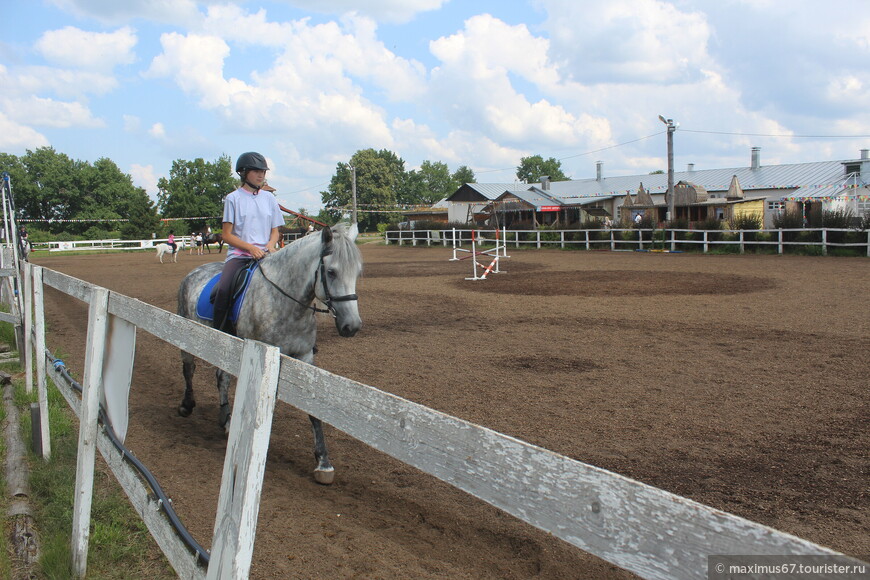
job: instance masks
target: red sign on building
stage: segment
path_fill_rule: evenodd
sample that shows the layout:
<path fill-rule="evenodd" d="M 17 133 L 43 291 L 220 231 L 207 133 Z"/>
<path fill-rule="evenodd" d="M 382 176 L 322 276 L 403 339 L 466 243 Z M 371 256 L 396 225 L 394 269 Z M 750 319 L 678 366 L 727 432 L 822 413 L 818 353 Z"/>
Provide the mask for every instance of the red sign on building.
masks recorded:
<path fill-rule="evenodd" d="M 541 212 L 553 212 L 558 211 L 562 208 L 559 206 L 542 206 L 540 209 Z"/>

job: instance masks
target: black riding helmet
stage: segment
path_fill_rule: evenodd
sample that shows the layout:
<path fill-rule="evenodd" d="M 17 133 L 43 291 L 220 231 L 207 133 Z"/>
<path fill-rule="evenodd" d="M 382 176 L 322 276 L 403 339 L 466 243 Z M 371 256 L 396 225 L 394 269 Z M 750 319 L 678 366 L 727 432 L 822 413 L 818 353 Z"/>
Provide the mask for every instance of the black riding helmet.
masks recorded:
<path fill-rule="evenodd" d="M 269 170 L 265 157 L 261 154 L 256 152 L 246 152 L 239 156 L 236 163 L 236 171 L 240 176 L 241 180 L 255 189 L 255 192 L 259 191 L 259 188 L 248 182 L 246 175 L 249 170 Z"/>
<path fill-rule="evenodd" d="M 247 152 L 240 155 L 236 164 L 236 172 L 239 173 L 252 169 L 259 170 L 268 170 L 268 168 L 265 157 L 261 154 L 256 152 Z"/>

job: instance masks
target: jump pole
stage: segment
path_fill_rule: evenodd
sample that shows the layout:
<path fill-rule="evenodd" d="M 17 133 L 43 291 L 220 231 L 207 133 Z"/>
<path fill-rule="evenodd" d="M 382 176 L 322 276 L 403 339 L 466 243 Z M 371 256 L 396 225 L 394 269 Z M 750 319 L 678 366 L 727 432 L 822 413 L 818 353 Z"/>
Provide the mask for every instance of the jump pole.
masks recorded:
<path fill-rule="evenodd" d="M 496 243 L 496 247 L 492 250 L 487 250 L 479 252 L 476 251 L 476 231 L 472 229 L 472 248 L 470 257 L 473 263 L 473 277 L 465 278 L 467 280 L 480 280 L 485 279 L 490 272 L 499 273 L 498 265 L 499 259 L 498 246 L 498 240 Z M 477 255 L 486 255 L 493 258 L 487 267 L 477 261 Z M 477 271 L 478 266 L 484 269 L 483 274 L 479 277 Z M 498 230 L 496 230 L 496 238 L 498 239 Z"/>

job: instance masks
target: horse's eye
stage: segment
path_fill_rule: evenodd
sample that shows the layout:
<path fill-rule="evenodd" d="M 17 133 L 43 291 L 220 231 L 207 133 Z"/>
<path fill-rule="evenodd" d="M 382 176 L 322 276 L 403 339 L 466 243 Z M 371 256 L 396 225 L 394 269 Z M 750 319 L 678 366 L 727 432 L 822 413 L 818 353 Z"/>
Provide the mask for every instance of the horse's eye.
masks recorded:
<path fill-rule="evenodd" d="M 334 269 L 330 268 L 327 270 L 327 274 L 330 279 L 335 279 L 337 276 L 337 271 Z"/>

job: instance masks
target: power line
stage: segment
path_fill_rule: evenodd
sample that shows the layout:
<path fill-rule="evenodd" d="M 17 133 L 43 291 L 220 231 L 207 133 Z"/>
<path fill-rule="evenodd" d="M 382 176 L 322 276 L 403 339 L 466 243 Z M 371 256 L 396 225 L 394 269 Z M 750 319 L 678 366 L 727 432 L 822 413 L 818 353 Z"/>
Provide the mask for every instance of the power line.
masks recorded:
<path fill-rule="evenodd" d="M 740 136 L 765 137 L 800 138 L 838 139 L 870 138 L 870 135 L 808 135 L 786 134 L 767 134 L 753 133 L 733 132 L 694 130 L 681 128 L 679 130 L 682 132 L 723 135 Z"/>

